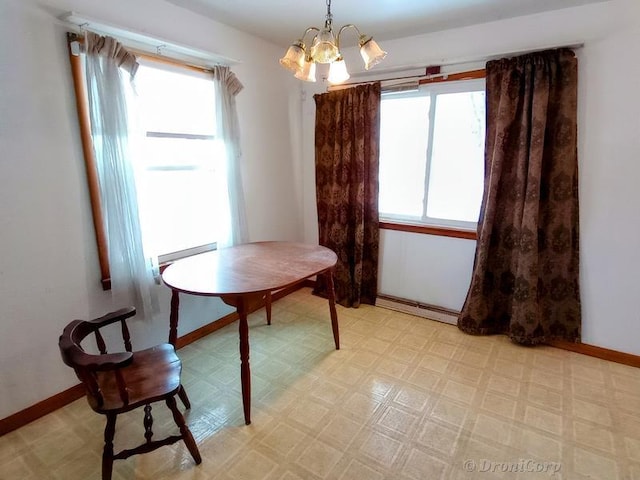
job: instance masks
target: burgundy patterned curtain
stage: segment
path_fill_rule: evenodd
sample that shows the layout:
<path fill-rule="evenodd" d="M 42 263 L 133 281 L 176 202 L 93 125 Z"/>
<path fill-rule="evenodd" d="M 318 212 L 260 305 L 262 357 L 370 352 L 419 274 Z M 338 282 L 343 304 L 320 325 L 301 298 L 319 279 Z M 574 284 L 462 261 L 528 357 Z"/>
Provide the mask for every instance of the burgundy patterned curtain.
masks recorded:
<path fill-rule="evenodd" d="M 315 149 L 316 167 L 316 188 L 319 231 L 319 243 L 335 251 L 338 257 L 335 278 L 336 301 L 345 307 L 358 307 L 360 303 L 374 304 L 377 293 L 377 279 L 379 232 L 378 219 L 378 179 L 380 112 L 380 84 L 376 83 L 315 95 L 316 111 Z M 323 277 L 318 279 L 314 293 L 323 295 L 326 290 Z"/>
<path fill-rule="evenodd" d="M 572 50 L 560 49 L 495 61 L 487 63 L 487 130 L 485 160 L 485 188 L 478 230 L 478 240 L 471 286 L 458 321 L 460 330 L 472 334 L 506 333 L 513 341 L 524 344 L 538 344 L 554 339 L 579 341 L 581 325 L 579 284 L 577 125 L 577 61 Z"/>

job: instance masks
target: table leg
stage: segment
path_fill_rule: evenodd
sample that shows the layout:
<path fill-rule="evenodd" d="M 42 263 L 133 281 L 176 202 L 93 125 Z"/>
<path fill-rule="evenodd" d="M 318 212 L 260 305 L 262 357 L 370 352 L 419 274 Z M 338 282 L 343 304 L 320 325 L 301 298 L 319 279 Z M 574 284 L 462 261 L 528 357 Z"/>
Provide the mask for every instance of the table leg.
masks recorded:
<path fill-rule="evenodd" d="M 172 290 L 170 317 L 169 342 L 172 345 L 176 348 L 177 336 L 179 301 L 179 292 L 176 290 Z M 190 410 L 191 406 L 190 401 L 182 384 L 181 383 L 178 393 L 179 397 L 186 408 Z"/>
<path fill-rule="evenodd" d="M 250 416 L 251 408 L 251 385 L 249 355 L 249 338 L 248 315 L 249 311 L 256 308 L 262 304 L 264 296 L 263 292 L 254 294 L 238 295 L 225 295 L 221 296 L 223 302 L 236 308 L 239 318 L 239 345 L 241 365 L 241 378 L 242 394 L 245 423 L 248 426 L 251 422 Z"/>
<path fill-rule="evenodd" d="M 265 306 L 267 321 L 267 325 L 271 325 L 271 315 L 272 297 L 271 292 L 267 292 L 265 295 Z"/>
<path fill-rule="evenodd" d="M 338 320 L 337 315 L 335 304 L 335 294 L 333 278 L 333 269 L 329 269 L 325 271 L 326 282 L 327 284 L 327 294 L 329 305 L 332 327 L 335 346 L 338 351 L 340 349 L 339 332 Z"/>
<path fill-rule="evenodd" d="M 179 304 L 179 292 L 176 290 L 172 290 L 171 304 L 170 315 L 170 320 L 169 343 L 175 347 L 177 339 L 178 316 Z"/>
<path fill-rule="evenodd" d="M 241 365 L 241 380 L 243 405 L 245 422 L 246 426 L 251 423 L 250 415 L 251 411 L 251 382 L 249 356 L 249 335 L 247 307 L 244 298 L 239 297 L 236 306 L 239 317 L 239 345 Z"/>

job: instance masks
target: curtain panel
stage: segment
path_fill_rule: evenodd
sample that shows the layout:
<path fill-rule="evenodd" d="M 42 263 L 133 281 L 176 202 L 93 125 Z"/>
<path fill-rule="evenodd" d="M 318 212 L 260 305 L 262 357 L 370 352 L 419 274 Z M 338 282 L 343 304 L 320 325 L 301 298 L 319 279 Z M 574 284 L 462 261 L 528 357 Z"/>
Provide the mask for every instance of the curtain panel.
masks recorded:
<path fill-rule="evenodd" d="M 157 300 L 154 290 L 154 264 L 145 257 L 140 226 L 134 170 L 131 162 L 131 148 L 129 134 L 127 99 L 128 82 L 123 73 L 128 73 L 129 79 L 133 79 L 138 66 L 135 56 L 127 51 L 121 44 L 111 37 L 103 37 L 92 32 L 85 32 L 86 80 L 91 131 L 102 204 L 111 278 L 111 292 L 114 305 L 134 305 L 147 316 L 158 310 Z"/>
<path fill-rule="evenodd" d="M 577 61 L 572 50 L 559 49 L 489 62 L 486 69 L 487 117 L 484 195 L 478 227 L 478 239 L 471 285 L 458 322 L 459 329 L 470 334 L 506 334 L 516 343 L 535 344 L 555 339 L 580 341 L 581 315 L 579 292 L 578 168 L 577 157 Z"/>
<path fill-rule="evenodd" d="M 335 272 L 335 284 L 336 302 L 347 307 L 357 307 L 362 303 L 374 305 L 377 293 L 377 281 L 379 238 L 378 211 L 378 181 L 381 84 L 375 83 L 330 92 L 314 96 L 316 108 L 315 148 L 317 209 L 318 215 L 319 243 L 333 250 L 339 256 Z M 326 294 L 326 286 L 323 278 L 319 278 L 314 292 L 321 295 Z"/>
<path fill-rule="evenodd" d="M 240 131 L 235 98 L 243 88 L 242 84 L 228 67 L 222 66 L 215 66 L 213 70 L 213 76 L 216 93 L 216 112 L 217 130 L 216 137 L 224 143 L 227 194 L 226 196 L 227 206 L 224 210 L 227 217 L 224 222 L 224 232 L 218 243 L 218 247 L 229 246 L 248 242 L 248 231 L 241 173 L 241 162 Z"/>

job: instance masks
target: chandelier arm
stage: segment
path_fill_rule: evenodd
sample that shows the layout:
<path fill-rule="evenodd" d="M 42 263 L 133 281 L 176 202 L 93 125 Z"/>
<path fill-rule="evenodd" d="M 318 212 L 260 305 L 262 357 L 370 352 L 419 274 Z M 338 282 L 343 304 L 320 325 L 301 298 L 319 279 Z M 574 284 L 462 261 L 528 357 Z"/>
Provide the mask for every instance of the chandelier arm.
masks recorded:
<path fill-rule="evenodd" d="M 300 38 L 301 43 L 302 42 L 304 42 L 304 39 L 309 32 L 314 31 L 318 33 L 320 32 L 320 29 L 316 27 L 308 27 Z"/>
<path fill-rule="evenodd" d="M 357 31 L 359 40 L 360 42 L 360 38 L 363 36 L 358 28 L 353 24 L 347 24 L 343 26 L 340 29 L 336 38 L 336 45 L 339 50 L 340 48 L 340 39 L 342 32 L 346 29 L 350 27 L 354 28 Z"/>

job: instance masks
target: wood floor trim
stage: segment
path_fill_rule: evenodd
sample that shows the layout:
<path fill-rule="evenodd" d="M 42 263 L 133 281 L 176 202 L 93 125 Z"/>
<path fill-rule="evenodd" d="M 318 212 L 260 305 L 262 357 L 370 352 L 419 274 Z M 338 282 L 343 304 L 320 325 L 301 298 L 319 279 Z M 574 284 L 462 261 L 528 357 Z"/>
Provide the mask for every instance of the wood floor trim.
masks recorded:
<path fill-rule="evenodd" d="M 640 368 L 640 356 L 583 343 L 576 343 L 560 340 L 555 340 L 548 343 L 548 345 L 561 349 L 605 360 L 630 366 Z M 433 305 L 427 304 L 422 304 L 416 301 L 384 294 L 378 294 L 378 298 L 387 300 L 410 306 L 421 306 L 424 308 L 435 311 L 439 311 L 448 315 L 459 316 L 460 312 L 455 310 L 447 309 Z"/>
<path fill-rule="evenodd" d="M 72 402 L 84 396 L 86 391 L 81 383 L 52 396 L 6 418 L 0 420 L 0 437 L 27 424 Z"/>
<path fill-rule="evenodd" d="M 554 347 L 609 361 L 626 365 L 638 368 L 640 368 L 640 356 L 618 351 L 583 343 L 576 343 L 560 340 L 550 341 L 549 344 Z"/>

